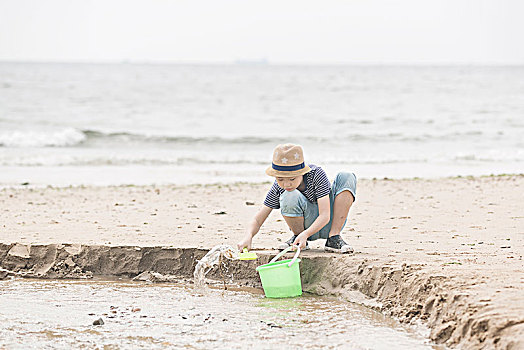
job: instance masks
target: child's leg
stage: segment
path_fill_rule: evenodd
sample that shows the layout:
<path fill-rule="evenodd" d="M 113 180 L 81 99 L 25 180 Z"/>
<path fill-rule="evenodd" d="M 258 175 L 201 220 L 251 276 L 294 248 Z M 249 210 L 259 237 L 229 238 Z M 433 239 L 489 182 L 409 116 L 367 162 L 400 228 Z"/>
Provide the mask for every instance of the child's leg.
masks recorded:
<path fill-rule="evenodd" d="M 317 204 L 309 202 L 304 195 L 297 190 L 289 192 L 284 192 L 280 197 L 280 203 L 282 216 L 293 233 L 294 236 L 284 243 L 280 244 L 278 249 L 285 249 L 293 243 L 295 236 L 301 233 L 315 221 L 318 216 L 318 208 Z M 319 234 L 317 233 L 307 240 L 313 240 L 318 238 Z"/>
<path fill-rule="evenodd" d="M 299 234 L 305 230 L 304 223 L 304 217 L 302 216 L 297 217 L 283 216 L 284 219 L 291 230 L 295 236 Z"/>
<path fill-rule="evenodd" d="M 305 223 L 304 217 L 307 203 L 307 199 L 297 190 L 290 192 L 285 192 L 281 195 L 280 200 L 281 212 L 284 219 L 294 235 L 298 235 L 305 230 L 304 221 Z"/>
<path fill-rule="evenodd" d="M 357 179 L 354 173 L 342 172 L 337 174 L 331 189 L 330 197 L 332 205 L 331 212 L 331 219 L 328 237 L 332 237 L 340 234 L 346 222 L 348 216 L 349 210 L 354 202 L 356 194 Z"/>
<path fill-rule="evenodd" d="M 353 173 L 339 173 L 335 178 L 330 195 L 332 205 L 331 220 L 331 224 L 325 246 L 324 250 L 339 253 L 352 253 L 354 250 L 342 238 L 340 234 L 346 222 L 349 210 L 355 199 L 357 178 Z"/>
<path fill-rule="evenodd" d="M 354 198 L 352 194 L 349 190 L 344 190 L 337 195 L 334 200 L 333 209 L 333 214 L 330 232 L 329 233 L 329 237 L 339 235 L 346 221 L 350 208 L 354 202 Z"/>

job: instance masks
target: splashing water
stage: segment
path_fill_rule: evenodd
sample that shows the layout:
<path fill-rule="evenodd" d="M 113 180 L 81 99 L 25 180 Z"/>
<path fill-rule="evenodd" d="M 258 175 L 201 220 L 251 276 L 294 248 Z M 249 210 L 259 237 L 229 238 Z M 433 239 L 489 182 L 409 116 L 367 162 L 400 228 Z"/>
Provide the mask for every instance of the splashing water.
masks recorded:
<path fill-rule="evenodd" d="M 221 256 L 231 260 L 236 258 L 237 254 L 236 250 L 232 247 L 228 245 L 218 245 L 212 248 L 197 264 L 194 271 L 194 280 L 195 286 L 199 287 L 203 287 L 205 284 L 205 276 L 211 269 L 219 264 Z"/>

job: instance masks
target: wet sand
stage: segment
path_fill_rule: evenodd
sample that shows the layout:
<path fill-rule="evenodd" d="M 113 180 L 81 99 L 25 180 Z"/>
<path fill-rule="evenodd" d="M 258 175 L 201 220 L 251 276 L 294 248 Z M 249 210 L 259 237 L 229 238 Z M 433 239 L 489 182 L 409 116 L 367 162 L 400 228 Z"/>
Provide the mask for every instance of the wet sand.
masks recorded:
<path fill-rule="evenodd" d="M 467 348 L 517 348 L 524 345 L 524 266 L 522 260 L 524 233 L 524 208 L 522 202 L 523 176 L 497 176 L 499 177 L 393 180 L 360 180 L 356 201 L 342 235 L 357 251 L 353 256 L 339 258 L 321 251 L 323 241 L 312 242 L 313 249 L 302 256 L 317 262 L 309 265 L 304 261 L 302 273 L 312 273 L 322 267 L 321 279 L 308 284 L 308 290 L 320 294 L 340 294 L 353 301 L 358 298 L 405 322 L 422 322 L 431 328 L 430 338 L 438 343 Z M 174 186 L 142 187 L 131 186 L 109 187 L 43 188 L 10 188 L 0 190 L 1 242 L 31 244 L 70 243 L 110 245 L 162 246 L 210 248 L 221 243 L 234 245 L 241 237 L 248 222 L 260 206 L 269 187 L 269 183 L 178 187 Z M 271 249 L 280 241 L 287 240 L 290 234 L 279 213 L 273 212 L 253 242 L 255 249 Z"/>

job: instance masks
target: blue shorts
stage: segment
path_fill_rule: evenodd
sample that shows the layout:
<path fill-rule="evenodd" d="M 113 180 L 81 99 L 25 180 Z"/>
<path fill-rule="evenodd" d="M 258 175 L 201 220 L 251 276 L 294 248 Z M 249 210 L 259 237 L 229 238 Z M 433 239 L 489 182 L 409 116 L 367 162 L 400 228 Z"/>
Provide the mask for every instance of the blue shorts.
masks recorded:
<path fill-rule="evenodd" d="M 304 217 L 304 223 L 305 229 L 311 226 L 318 216 L 319 215 L 318 204 L 310 202 L 299 190 L 287 191 L 281 194 L 279 199 L 280 203 L 281 212 L 283 216 L 294 217 Z M 329 196 L 330 198 L 330 222 L 320 230 L 308 238 L 308 240 L 312 241 L 320 238 L 327 239 L 330 231 L 333 217 L 334 198 L 340 193 L 347 190 L 353 195 L 354 199 L 356 199 L 356 190 L 357 180 L 354 173 L 340 172 L 336 177 L 331 187 Z M 344 222 L 342 228 L 345 226 L 346 222 Z"/>

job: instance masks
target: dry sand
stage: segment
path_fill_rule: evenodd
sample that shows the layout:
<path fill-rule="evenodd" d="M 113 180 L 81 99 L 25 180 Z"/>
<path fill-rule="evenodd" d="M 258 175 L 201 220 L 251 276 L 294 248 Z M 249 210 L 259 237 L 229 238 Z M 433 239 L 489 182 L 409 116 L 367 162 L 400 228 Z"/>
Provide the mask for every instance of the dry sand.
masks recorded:
<path fill-rule="evenodd" d="M 304 253 L 304 257 L 316 258 L 316 267 L 325 262 L 323 280 L 309 285 L 308 290 L 318 293 L 337 293 L 349 297 L 356 291 L 374 299 L 383 311 L 407 322 L 422 321 L 431 328 L 431 339 L 437 342 L 467 348 L 518 348 L 524 345 L 524 268 L 522 259 L 524 235 L 524 206 L 522 202 L 524 176 L 496 176 L 498 177 L 392 180 L 360 180 L 356 200 L 342 235 L 357 251 L 351 257 L 324 259 L 327 254 L 320 253 L 324 240 L 313 242 L 311 251 Z M 29 244 L 74 243 L 86 244 L 190 247 L 209 248 L 222 243 L 234 245 L 242 236 L 248 222 L 262 204 L 270 183 L 178 187 L 172 186 L 145 187 L 127 186 L 118 187 L 32 188 L 9 188 L 0 190 L 0 242 Z M 252 243 L 256 249 L 272 249 L 279 241 L 288 240 L 290 233 L 279 213 L 274 211 Z"/>

